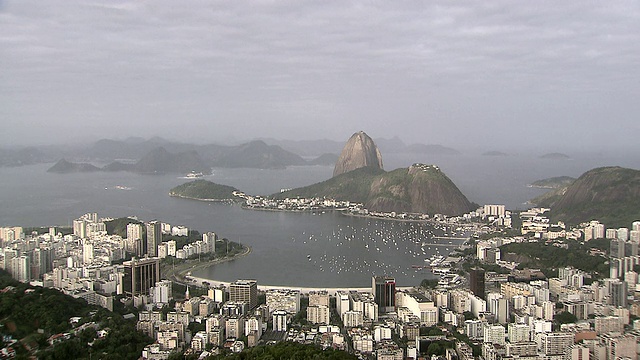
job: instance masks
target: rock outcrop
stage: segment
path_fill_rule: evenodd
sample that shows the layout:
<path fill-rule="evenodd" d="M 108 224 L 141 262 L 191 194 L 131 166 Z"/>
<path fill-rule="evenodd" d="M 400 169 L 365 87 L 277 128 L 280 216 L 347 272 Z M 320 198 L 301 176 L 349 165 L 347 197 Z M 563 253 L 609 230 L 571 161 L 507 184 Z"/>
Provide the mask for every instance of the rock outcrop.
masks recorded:
<path fill-rule="evenodd" d="M 336 163 L 333 174 L 334 177 L 363 167 L 372 167 L 380 169 L 383 169 L 382 157 L 375 143 L 363 130 L 352 135 L 345 145 Z"/>

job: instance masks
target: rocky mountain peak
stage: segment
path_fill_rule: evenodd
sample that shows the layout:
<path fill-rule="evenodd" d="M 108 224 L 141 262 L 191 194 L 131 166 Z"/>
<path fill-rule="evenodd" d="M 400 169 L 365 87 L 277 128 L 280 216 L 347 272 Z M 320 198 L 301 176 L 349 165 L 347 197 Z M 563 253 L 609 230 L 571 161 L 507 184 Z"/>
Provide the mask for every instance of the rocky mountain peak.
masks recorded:
<path fill-rule="evenodd" d="M 333 176 L 336 176 L 363 167 L 372 167 L 382 169 L 383 165 L 380 152 L 372 138 L 368 136 L 365 132 L 361 131 L 352 135 L 345 145 L 335 165 Z"/>

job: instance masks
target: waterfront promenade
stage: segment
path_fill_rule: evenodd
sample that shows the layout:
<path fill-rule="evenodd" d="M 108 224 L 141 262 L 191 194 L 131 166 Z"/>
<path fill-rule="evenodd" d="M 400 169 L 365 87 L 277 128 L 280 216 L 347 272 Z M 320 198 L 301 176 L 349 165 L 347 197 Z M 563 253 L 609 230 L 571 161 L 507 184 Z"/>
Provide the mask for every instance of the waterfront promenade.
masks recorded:
<path fill-rule="evenodd" d="M 302 294 L 314 291 L 327 291 L 330 295 L 335 296 L 338 291 L 342 291 L 346 292 L 350 291 L 367 292 L 371 292 L 372 288 L 370 287 L 355 287 L 337 288 L 315 287 L 282 286 L 272 285 L 262 285 L 258 284 L 258 290 L 263 291 L 277 289 L 299 290 Z M 184 278 L 189 281 L 189 284 L 205 287 L 210 286 L 224 286 L 228 288 L 231 282 L 225 282 L 186 275 Z M 405 290 L 410 289 L 413 287 L 398 287 L 397 290 Z"/>

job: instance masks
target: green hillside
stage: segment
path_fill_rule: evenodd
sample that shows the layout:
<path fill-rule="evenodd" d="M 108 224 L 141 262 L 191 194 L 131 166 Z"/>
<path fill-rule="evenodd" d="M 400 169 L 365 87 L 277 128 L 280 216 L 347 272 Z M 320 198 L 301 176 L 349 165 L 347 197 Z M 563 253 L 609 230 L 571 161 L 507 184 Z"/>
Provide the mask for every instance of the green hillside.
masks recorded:
<path fill-rule="evenodd" d="M 537 205 L 551 208 L 551 216 L 553 221 L 560 220 L 573 224 L 594 220 L 598 220 L 608 227 L 630 226 L 633 221 L 640 220 L 640 171 L 621 167 L 603 167 L 591 170 L 583 174 L 568 187 L 559 189 L 532 200 Z"/>
<path fill-rule="evenodd" d="M 200 179 L 198 180 L 192 181 L 175 187 L 170 190 L 170 196 L 181 197 L 204 200 L 225 200 L 234 199 L 233 192 L 238 190 L 235 188 L 230 186 L 218 184 L 210 181 Z"/>
<path fill-rule="evenodd" d="M 393 212 L 408 212 L 433 214 L 458 215 L 471 211 L 474 207 L 447 176 L 434 165 L 415 164 L 408 168 L 401 168 L 387 172 L 381 169 L 373 167 L 363 167 L 334 177 L 328 180 L 308 186 L 273 195 L 277 199 L 297 197 L 303 197 L 307 198 L 320 197 L 363 203 L 367 209 L 374 211 Z"/>

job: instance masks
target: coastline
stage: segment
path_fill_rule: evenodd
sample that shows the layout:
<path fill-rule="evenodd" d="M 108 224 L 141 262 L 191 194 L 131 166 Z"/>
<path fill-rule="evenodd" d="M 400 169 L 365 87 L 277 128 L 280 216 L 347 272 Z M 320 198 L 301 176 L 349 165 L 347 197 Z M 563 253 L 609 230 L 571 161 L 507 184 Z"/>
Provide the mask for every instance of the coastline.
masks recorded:
<path fill-rule="evenodd" d="M 174 269 L 169 269 L 165 275 L 170 280 L 183 285 L 193 285 L 201 287 L 223 286 L 228 288 L 231 282 L 222 281 L 188 275 L 191 271 L 219 264 L 237 259 L 249 255 L 252 250 L 249 246 L 243 245 L 245 249 L 244 251 L 231 257 L 220 258 L 202 262 L 191 260 L 191 262 L 183 263 Z M 278 285 L 262 285 L 258 284 L 258 290 L 262 291 L 273 290 L 275 289 L 280 290 L 284 289 L 297 290 L 304 294 L 314 291 L 326 291 L 335 296 L 338 291 L 348 291 L 371 292 L 371 287 L 309 287 Z M 407 287 L 396 287 L 400 290 L 406 290 L 414 288 L 409 286 Z"/>
<path fill-rule="evenodd" d="M 193 200 L 207 202 L 212 202 L 229 203 L 233 203 L 238 202 L 237 200 L 233 199 L 208 199 L 192 197 L 181 195 L 169 193 L 169 196 L 172 197 L 190 200 Z"/>
<path fill-rule="evenodd" d="M 364 218 L 371 219 L 386 220 L 404 222 L 412 222 L 429 223 L 433 223 L 433 224 L 437 223 L 437 222 L 431 219 L 406 219 L 380 216 L 370 215 L 357 214 L 349 212 L 342 212 L 342 216 L 346 216 Z"/>
<path fill-rule="evenodd" d="M 338 291 L 344 291 L 371 292 L 372 288 L 370 287 L 306 287 L 279 285 L 262 285 L 258 284 L 258 290 L 262 291 L 273 290 L 297 290 L 304 294 L 308 294 L 310 292 L 327 291 L 330 295 L 335 296 Z M 207 286 L 222 286 L 228 288 L 231 282 L 220 281 L 187 275 L 185 277 L 189 282 L 190 285 L 206 287 L 205 283 L 210 284 Z M 412 289 L 415 287 L 397 287 L 398 290 L 405 290 Z"/>
<path fill-rule="evenodd" d="M 202 262 L 192 259 L 173 268 L 168 265 L 164 275 L 170 280 L 185 285 L 190 284 L 190 275 L 188 275 L 191 271 L 235 260 L 247 256 L 252 252 L 252 247 L 243 244 L 244 249 L 241 253 L 228 257 L 218 258 Z"/>

